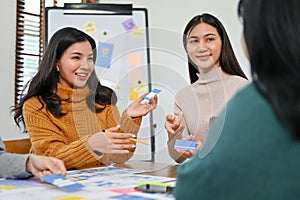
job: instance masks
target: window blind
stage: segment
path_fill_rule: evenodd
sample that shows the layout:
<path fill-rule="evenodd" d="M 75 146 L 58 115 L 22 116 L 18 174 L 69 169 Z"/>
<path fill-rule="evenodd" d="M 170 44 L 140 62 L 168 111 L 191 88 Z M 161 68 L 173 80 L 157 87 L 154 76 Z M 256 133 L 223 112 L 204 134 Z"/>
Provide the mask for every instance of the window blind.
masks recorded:
<path fill-rule="evenodd" d="M 16 38 L 15 61 L 15 105 L 20 100 L 22 93 L 23 95 L 27 92 L 24 89 L 24 87 L 33 76 L 36 72 L 43 53 L 44 47 L 44 15 L 46 6 L 56 6 L 57 2 L 56 0 L 17 0 L 16 11 Z"/>
<path fill-rule="evenodd" d="M 24 87 L 37 71 L 40 61 L 43 55 L 44 47 L 44 40 L 45 26 L 44 22 L 45 10 L 46 7 L 50 7 L 59 6 L 63 7 L 65 3 L 80 3 L 82 0 L 17 0 L 16 13 L 16 39 L 15 62 L 15 104 L 17 104 L 22 96 L 22 95 L 26 94 L 26 90 L 24 90 Z"/>

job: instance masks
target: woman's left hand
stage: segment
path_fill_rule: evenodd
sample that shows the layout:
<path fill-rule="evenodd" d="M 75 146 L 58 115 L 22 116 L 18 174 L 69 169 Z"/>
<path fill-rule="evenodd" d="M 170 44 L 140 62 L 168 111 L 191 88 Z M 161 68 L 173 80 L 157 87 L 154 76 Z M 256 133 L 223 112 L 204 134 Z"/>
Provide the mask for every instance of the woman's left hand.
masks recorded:
<path fill-rule="evenodd" d="M 144 94 L 131 104 L 126 110 L 127 115 L 131 117 L 139 117 L 147 115 L 149 112 L 155 109 L 157 105 L 158 99 L 157 95 L 150 99 L 152 100 L 147 103 L 143 104 L 140 102 L 142 102 L 144 98 L 143 97 L 147 94 Z"/>
<path fill-rule="evenodd" d="M 197 137 L 193 136 L 189 136 L 185 137 L 182 139 L 194 141 L 196 142 L 196 150 L 177 150 L 178 153 L 181 154 L 182 158 L 186 159 L 192 157 L 194 154 L 195 156 L 195 154 L 202 144 L 203 143 L 201 139 Z"/>

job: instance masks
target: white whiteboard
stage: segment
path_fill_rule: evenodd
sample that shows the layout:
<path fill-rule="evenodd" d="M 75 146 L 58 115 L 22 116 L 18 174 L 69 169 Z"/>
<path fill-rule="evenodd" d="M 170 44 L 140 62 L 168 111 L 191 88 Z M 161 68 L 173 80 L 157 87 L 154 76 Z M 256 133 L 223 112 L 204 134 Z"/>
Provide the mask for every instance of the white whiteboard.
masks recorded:
<path fill-rule="evenodd" d="M 139 96 L 151 90 L 150 68 L 148 32 L 147 10 L 143 8 L 134 8 L 130 5 L 110 4 L 65 4 L 65 7 L 50 7 L 46 8 L 45 25 L 46 43 L 56 31 L 64 27 L 74 27 L 87 33 L 95 39 L 97 46 L 96 72 L 102 84 L 112 88 L 116 93 L 118 97 L 118 105 L 120 113 Z M 142 140 L 147 141 L 149 145 L 137 143 L 136 151 L 131 160 L 153 160 L 155 144 L 153 133 L 153 125 L 152 113 L 143 118 L 142 124 L 137 137 Z"/>

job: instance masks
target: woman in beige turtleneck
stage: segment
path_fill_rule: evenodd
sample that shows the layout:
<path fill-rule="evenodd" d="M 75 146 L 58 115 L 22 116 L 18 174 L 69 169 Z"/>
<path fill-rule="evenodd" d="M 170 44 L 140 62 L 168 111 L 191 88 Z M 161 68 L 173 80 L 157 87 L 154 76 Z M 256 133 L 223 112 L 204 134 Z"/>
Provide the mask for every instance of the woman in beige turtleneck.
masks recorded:
<path fill-rule="evenodd" d="M 185 49 L 188 55 L 189 63 L 189 72 L 191 84 L 180 90 L 176 95 L 175 100 L 174 115 L 167 115 L 165 125 L 169 137 L 168 146 L 170 156 L 177 162 L 182 162 L 193 155 L 196 152 L 192 150 L 180 150 L 174 149 L 175 139 L 188 139 L 197 141 L 197 150 L 204 139 L 208 127 L 213 118 L 217 116 L 219 112 L 232 96 L 240 89 L 245 86 L 248 82 L 247 78 L 243 72 L 235 56 L 225 29 L 219 20 L 213 16 L 207 13 L 193 17 L 187 25 L 184 31 L 183 41 Z"/>

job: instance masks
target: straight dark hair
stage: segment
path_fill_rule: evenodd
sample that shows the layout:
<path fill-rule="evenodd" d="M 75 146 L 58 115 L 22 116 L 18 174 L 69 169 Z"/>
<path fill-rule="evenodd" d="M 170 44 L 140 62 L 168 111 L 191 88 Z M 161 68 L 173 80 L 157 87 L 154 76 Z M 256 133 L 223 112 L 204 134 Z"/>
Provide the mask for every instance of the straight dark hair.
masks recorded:
<path fill-rule="evenodd" d="M 64 115 L 61 110 L 60 106 L 62 99 L 52 91 L 57 91 L 57 85 L 59 81 L 59 72 L 57 71 L 56 64 L 66 50 L 73 44 L 79 42 L 88 41 L 93 49 L 93 58 L 95 63 L 97 53 L 94 39 L 82 31 L 71 27 L 67 27 L 59 30 L 53 34 L 46 49 L 36 74 L 26 85 L 22 93 L 20 101 L 12 111 L 14 111 L 14 119 L 18 127 L 21 121 L 25 127 L 22 109 L 25 101 L 32 97 L 37 96 L 42 105 L 41 109 L 45 106 L 55 117 L 59 117 Z M 96 75 L 95 70 L 91 75 L 87 82 L 90 89 L 90 93 L 86 100 L 87 103 L 90 109 L 95 112 L 101 112 L 104 108 L 97 107 L 96 103 L 101 105 L 116 104 L 117 100 L 117 96 L 113 90 L 100 84 L 100 82 Z M 29 89 L 24 96 L 23 94 L 27 88 Z"/>
<path fill-rule="evenodd" d="M 221 38 L 222 44 L 220 59 L 220 65 L 223 71 L 224 71 L 229 74 L 233 75 L 237 75 L 246 79 L 248 79 L 247 78 L 240 66 L 236 58 L 232 47 L 228 36 L 225 29 L 222 24 L 217 18 L 210 14 L 206 13 L 204 13 L 204 14 L 193 17 L 188 23 L 185 28 L 183 36 L 183 42 L 185 50 L 187 51 L 186 48 L 188 35 L 195 26 L 201 23 L 206 23 L 214 27 L 217 31 Z M 188 66 L 189 70 L 190 82 L 193 83 L 198 80 L 198 76 L 195 74 L 199 73 L 198 68 L 191 60 L 188 55 Z"/>
<path fill-rule="evenodd" d="M 254 83 L 259 92 L 264 96 L 271 105 L 274 111 L 279 118 L 289 125 L 299 138 L 300 136 L 300 86 L 299 82 L 300 78 L 300 38 L 298 34 L 300 33 L 300 1 L 296 0 L 288 0 L 284 1 L 278 0 L 240 0 L 238 8 L 238 13 L 243 22 L 245 39 L 249 54 L 252 74 Z"/>

